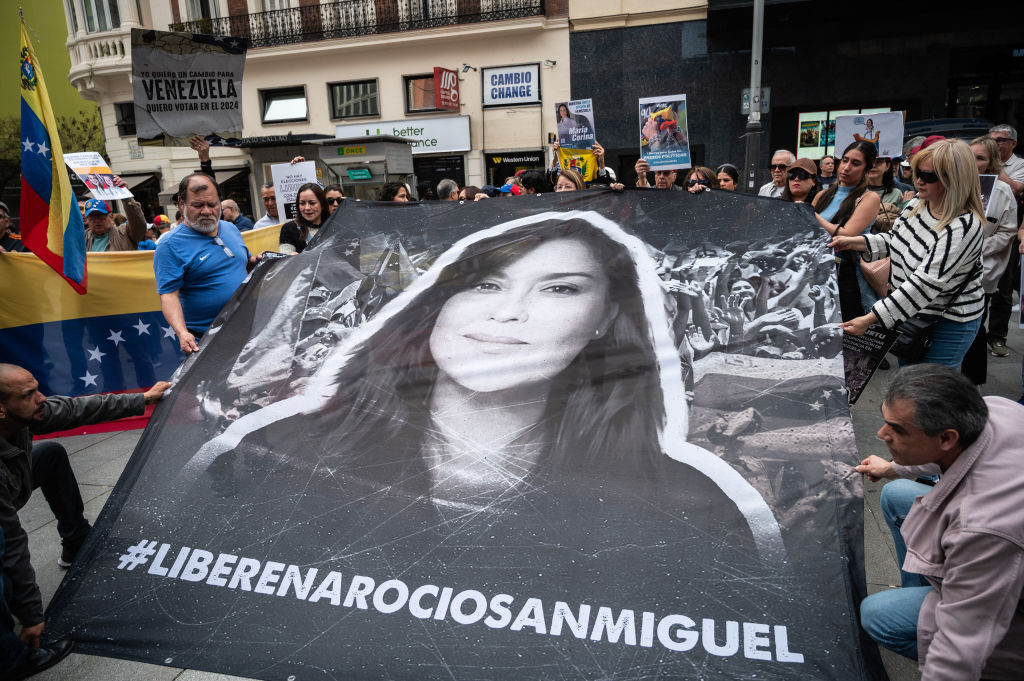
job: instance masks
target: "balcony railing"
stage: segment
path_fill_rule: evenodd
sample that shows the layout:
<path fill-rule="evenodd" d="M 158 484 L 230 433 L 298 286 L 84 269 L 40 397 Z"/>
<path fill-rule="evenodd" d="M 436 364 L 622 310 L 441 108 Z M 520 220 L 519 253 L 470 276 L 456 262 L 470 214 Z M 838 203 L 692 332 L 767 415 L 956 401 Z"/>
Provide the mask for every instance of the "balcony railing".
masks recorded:
<path fill-rule="evenodd" d="M 344 1 L 212 19 L 203 19 L 173 24 L 170 30 L 248 38 L 250 47 L 263 47 L 322 40 L 535 16 L 544 14 L 544 0 L 342 0 Z"/>

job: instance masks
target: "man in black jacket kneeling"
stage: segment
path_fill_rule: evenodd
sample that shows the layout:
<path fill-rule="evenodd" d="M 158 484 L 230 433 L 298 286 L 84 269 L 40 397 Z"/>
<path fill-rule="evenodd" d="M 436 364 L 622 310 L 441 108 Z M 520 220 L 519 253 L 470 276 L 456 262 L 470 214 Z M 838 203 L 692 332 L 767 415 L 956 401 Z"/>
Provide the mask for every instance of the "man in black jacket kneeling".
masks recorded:
<path fill-rule="evenodd" d="M 91 528 L 84 515 L 84 506 L 66 450 L 57 442 L 48 441 L 33 445 L 32 436 L 144 413 L 145 405 L 157 402 L 171 384 L 160 381 L 145 393 L 88 396 L 76 398 L 57 396 L 47 398 L 40 393 L 36 379 L 26 370 L 15 365 L 0 363 L 0 527 L 2 534 L 0 548 L 3 570 L 3 590 L 0 596 L 0 679 L 22 679 L 51 666 L 70 652 L 71 641 L 61 641 L 48 647 L 39 648 L 44 625 L 42 598 L 30 560 L 27 534 L 21 526 L 17 513 L 27 502 L 33 490 L 40 487 L 57 520 L 57 529 L 62 541 L 61 567 L 69 567 Z M 23 624 L 20 637 L 15 635 L 13 615 Z"/>

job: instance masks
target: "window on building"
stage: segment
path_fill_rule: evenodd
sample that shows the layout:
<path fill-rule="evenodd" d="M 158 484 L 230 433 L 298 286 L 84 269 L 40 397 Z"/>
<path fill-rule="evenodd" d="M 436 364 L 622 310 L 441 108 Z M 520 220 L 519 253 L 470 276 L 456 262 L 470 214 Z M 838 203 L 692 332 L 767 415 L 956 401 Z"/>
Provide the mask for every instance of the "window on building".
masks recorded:
<path fill-rule="evenodd" d="M 331 115 L 333 119 L 357 117 L 380 116 L 379 106 L 378 87 L 377 79 L 328 84 L 331 109 Z"/>
<path fill-rule="evenodd" d="M 87 32 L 92 33 L 108 31 L 119 27 L 120 23 L 118 0 L 81 0 L 85 19 Z"/>
<path fill-rule="evenodd" d="M 188 0 L 188 8 L 190 20 L 217 18 L 218 14 L 217 0 Z"/>
<path fill-rule="evenodd" d="M 120 102 L 114 104 L 116 123 L 119 136 L 124 137 L 136 137 L 135 107 L 133 102 Z"/>
<path fill-rule="evenodd" d="M 73 33 L 74 31 L 76 34 L 79 29 L 76 4 L 74 0 L 65 0 L 66 4 L 68 8 L 68 12 L 71 19 Z"/>
<path fill-rule="evenodd" d="M 271 11 L 287 9 L 291 6 L 290 0 L 263 0 L 263 11 Z"/>
<path fill-rule="evenodd" d="M 263 112 L 262 119 L 263 123 L 276 123 L 308 120 L 307 104 L 304 86 L 260 91 Z"/>
<path fill-rule="evenodd" d="M 405 76 L 406 106 L 407 112 L 437 111 L 434 96 L 434 77 L 431 75 Z"/>

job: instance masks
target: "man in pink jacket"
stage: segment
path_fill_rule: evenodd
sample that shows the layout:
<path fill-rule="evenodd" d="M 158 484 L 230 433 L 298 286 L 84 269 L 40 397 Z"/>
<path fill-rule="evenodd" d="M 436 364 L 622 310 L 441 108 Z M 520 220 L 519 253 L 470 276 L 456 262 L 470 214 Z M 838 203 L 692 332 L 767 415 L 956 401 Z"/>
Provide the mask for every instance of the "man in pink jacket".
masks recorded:
<path fill-rule="evenodd" d="M 885 423 L 877 434 L 892 454 L 892 462 L 872 454 L 856 468 L 873 480 L 942 474 L 934 485 L 898 479 L 882 488 L 882 508 L 893 534 L 903 574 L 903 587 L 872 594 L 861 605 L 862 626 L 879 644 L 919 661 L 923 681 L 992 679 L 1005 680 L 1024 678 L 1024 429 L 1024 406 L 1000 397 L 982 397 L 962 374 L 939 365 L 923 364 L 904 368 L 893 376 L 881 408 Z"/>

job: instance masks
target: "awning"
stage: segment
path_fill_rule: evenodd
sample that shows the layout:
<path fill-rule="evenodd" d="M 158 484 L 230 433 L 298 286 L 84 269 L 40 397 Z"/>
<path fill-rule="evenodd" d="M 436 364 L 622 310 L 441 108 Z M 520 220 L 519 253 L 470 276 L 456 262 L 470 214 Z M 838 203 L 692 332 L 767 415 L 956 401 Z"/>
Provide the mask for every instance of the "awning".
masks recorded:
<path fill-rule="evenodd" d="M 142 174 L 131 174 L 121 175 L 121 177 L 126 183 L 128 189 L 131 190 L 147 181 L 158 177 L 157 173 L 146 173 Z"/>
<path fill-rule="evenodd" d="M 250 170 L 246 167 L 235 167 L 237 168 L 221 169 L 214 169 L 215 180 L 218 185 L 222 185 L 242 173 L 246 173 Z"/>
<path fill-rule="evenodd" d="M 241 174 L 249 172 L 249 168 L 245 166 L 236 167 L 221 169 L 214 169 L 214 179 L 219 186 Z M 177 184 L 173 185 L 158 194 L 158 202 L 162 205 L 167 205 L 173 203 L 172 199 L 177 190 Z"/>

